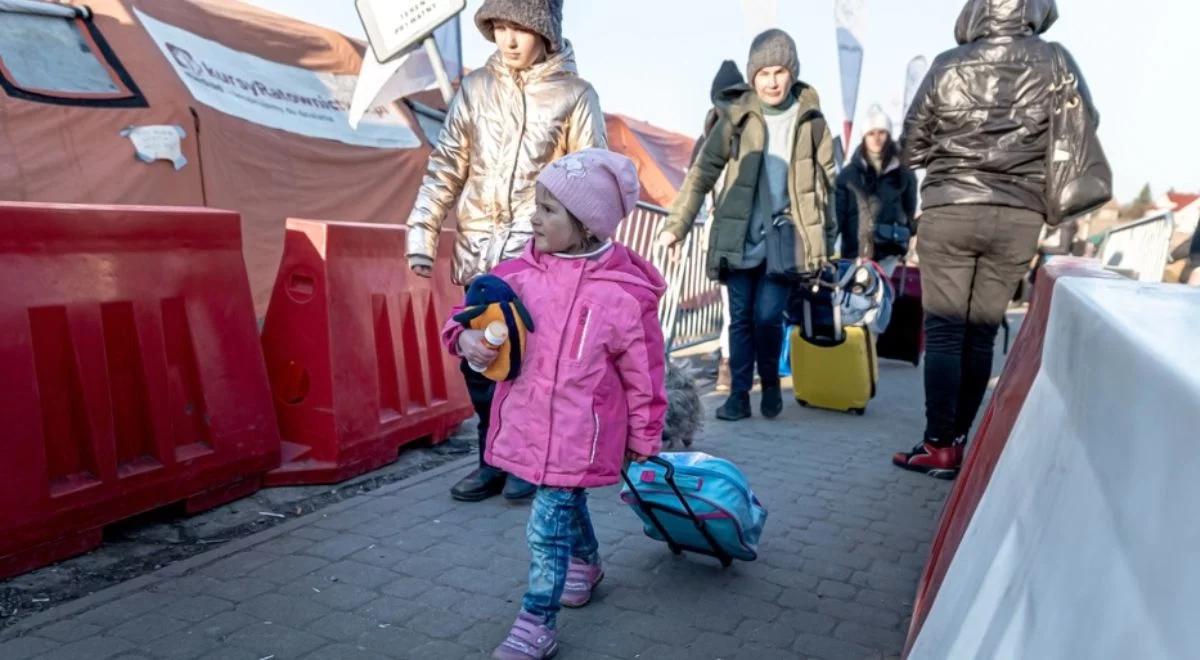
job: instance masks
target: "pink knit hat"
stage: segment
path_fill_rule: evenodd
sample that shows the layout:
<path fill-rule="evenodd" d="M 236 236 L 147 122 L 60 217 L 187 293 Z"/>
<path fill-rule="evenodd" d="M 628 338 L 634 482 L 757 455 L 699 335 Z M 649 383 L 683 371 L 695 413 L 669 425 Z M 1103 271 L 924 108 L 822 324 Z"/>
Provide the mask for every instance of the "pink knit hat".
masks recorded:
<path fill-rule="evenodd" d="M 633 212 L 639 199 L 640 189 L 636 165 L 627 157 L 607 150 L 590 148 L 567 155 L 543 170 L 537 180 L 576 218 L 598 238 L 608 240 L 613 236 L 621 220 Z"/>

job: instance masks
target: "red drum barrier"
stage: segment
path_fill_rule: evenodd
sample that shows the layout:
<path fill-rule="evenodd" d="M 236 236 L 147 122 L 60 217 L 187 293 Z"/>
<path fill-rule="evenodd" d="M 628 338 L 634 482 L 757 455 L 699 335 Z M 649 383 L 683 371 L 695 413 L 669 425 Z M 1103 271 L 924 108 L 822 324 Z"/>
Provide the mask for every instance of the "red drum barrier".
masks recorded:
<path fill-rule="evenodd" d="M 181 500 L 192 513 L 248 495 L 260 487 L 263 473 L 279 465 L 279 439 L 241 248 L 240 219 L 235 213 L 198 209 L 0 203 L 0 374 L 0 415 L 5 427 L 0 437 L 0 578 L 15 575 L 91 549 L 100 544 L 103 526 Z"/>
<path fill-rule="evenodd" d="M 455 237 L 445 231 L 433 280 L 413 276 L 405 258 L 406 229 L 400 226 L 326 222 L 289 219 L 283 260 L 269 306 L 262 338 L 283 439 L 283 466 L 266 477 L 269 485 L 336 483 L 394 461 L 400 447 L 426 437 L 438 443 L 474 413 L 457 363 L 439 343 L 440 331 L 453 306 L 461 302 L 464 292 L 450 281 L 449 265 Z"/>

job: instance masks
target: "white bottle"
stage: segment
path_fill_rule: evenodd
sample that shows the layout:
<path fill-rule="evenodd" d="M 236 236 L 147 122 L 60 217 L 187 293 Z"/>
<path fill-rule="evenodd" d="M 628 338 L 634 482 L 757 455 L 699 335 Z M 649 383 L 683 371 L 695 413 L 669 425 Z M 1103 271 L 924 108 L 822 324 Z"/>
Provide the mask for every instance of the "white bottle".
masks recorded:
<path fill-rule="evenodd" d="M 493 321 L 484 329 L 483 338 L 484 345 L 495 350 L 499 350 L 508 341 L 508 329 L 505 323 L 498 321 Z M 479 373 L 485 372 L 491 365 L 486 365 L 480 366 L 469 362 L 469 366 L 475 371 Z"/>

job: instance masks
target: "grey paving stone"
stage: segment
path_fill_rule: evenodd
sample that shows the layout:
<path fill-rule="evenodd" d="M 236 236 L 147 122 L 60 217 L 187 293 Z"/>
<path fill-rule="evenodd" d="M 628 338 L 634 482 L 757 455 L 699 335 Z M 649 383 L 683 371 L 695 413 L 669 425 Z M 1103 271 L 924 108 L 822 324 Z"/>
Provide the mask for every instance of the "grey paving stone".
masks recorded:
<path fill-rule="evenodd" d="M 300 657 L 329 644 L 327 640 L 288 626 L 276 624 L 256 623 L 229 636 L 227 640 L 231 645 L 258 653 L 260 659 L 273 655 L 278 659 Z"/>
<path fill-rule="evenodd" d="M 473 652 L 465 647 L 449 641 L 439 640 L 429 642 L 413 649 L 410 653 L 411 657 L 426 660 L 461 660 L 470 656 Z"/>
<path fill-rule="evenodd" d="M 234 606 L 233 602 L 202 594 L 181 599 L 171 604 L 165 611 L 172 618 L 194 623 L 202 621 L 223 612 L 231 610 Z"/>
<path fill-rule="evenodd" d="M 309 575 L 279 587 L 279 593 L 291 597 L 302 598 L 328 607 L 336 610 L 351 611 L 379 597 L 377 592 L 357 586 L 337 583 L 311 575 Z"/>
<path fill-rule="evenodd" d="M 830 598 L 822 599 L 817 611 L 843 621 L 850 621 L 879 627 L 888 628 L 898 625 L 901 616 L 890 611 L 855 602 L 851 602 Z"/>
<path fill-rule="evenodd" d="M 162 610 L 177 601 L 177 597 L 171 594 L 142 591 L 94 608 L 80 615 L 76 620 L 82 623 L 87 623 L 97 625 L 103 628 L 113 627 L 134 619 L 145 613 Z"/>
<path fill-rule="evenodd" d="M 276 588 L 274 584 L 268 581 L 257 578 L 243 577 L 224 581 L 220 581 L 212 585 L 207 591 L 209 595 L 235 603 L 240 603 L 248 601 L 262 594 L 270 592 Z"/>
<path fill-rule="evenodd" d="M 734 633 L 737 637 L 744 640 L 748 643 L 762 645 L 767 647 L 785 649 L 790 647 L 797 635 L 795 628 L 790 625 L 782 623 L 768 623 L 752 619 L 748 619 L 741 624 Z"/>
<path fill-rule="evenodd" d="M 353 531 L 357 534 L 364 534 L 358 527 L 379 521 L 379 515 L 357 508 L 347 511 L 342 511 L 332 514 L 322 514 L 314 518 L 311 524 L 318 528 L 332 530 L 338 532 Z"/>
<path fill-rule="evenodd" d="M 895 628 L 882 628 L 846 621 L 839 624 L 834 632 L 834 637 L 883 651 L 903 648 L 907 633 Z"/>
<path fill-rule="evenodd" d="M 348 644 L 337 644 L 325 647 L 311 654 L 305 656 L 304 660 L 390 660 L 394 657 L 372 651 L 364 647 Z"/>
<path fill-rule="evenodd" d="M 378 627 L 378 624 L 366 618 L 354 614 L 343 612 L 336 612 L 322 617 L 304 626 L 305 631 L 338 642 L 350 642 L 356 640 L 373 627 Z"/>
<path fill-rule="evenodd" d="M 828 597 L 847 600 L 852 599 L 856 594 L 858 589 L 854 586 L 844 582 L 840 582 L 829 580 L 822 580 L 817 589 L 817 594 L 822 597 Z"/>
<path fill-rule="evenodd" d="M 873 649 L 857 644 L 825 636 L 801 634 L 792 649 L 796 652 L 807 656 L 829 660 L 864 660 L 882 658 L 882 653 Z"/>
<path fill-rule="evenodd" d="M 107 660 L 121 654 L 134 650 L 134 646 L 130 642 L 117 638 L 102 636 L 93 636 L 88 638 L 58 647 L 37 658 L 41 660 Z"/>
<path fill-rule="evenodd" d="M 159 638 L 177 631 L 185 627 L 187 623 L 183 621 L 171 618 L 159 613 L 148 613 L 108 631 L 108 634 L 127 640 L 140 647 Z"/>
<path fill-rule="evenodd" d="M 257 597 L 238 606 L 237 611 L 254 617 L 260 620 L 299 628 L 312 621 L 329 613 L 329 608 L 307 599 L 302 599 L 291 597 L 276 593 L 268 593 Z"/>
<path fill-rule="evenodd" d="M 167 660 L 190 660 L 216 651 L 224 644 L 198 630 L 186 630 L 169 634 L 154 641 L 141 646 L 141 650 L 155 657 Z"/>
<path fill-rule="evenodd" d="M 61 643 L 68 643 L 96 635 L 102 632 L 102 627 L 69 619 L 38 629 L 36 635 Z"/>
<path fill-rule="evenodd" d="M 28 636 L 0 642 L 0 657 L 9 660 L 25 660 L 50 651 L 61 645 L 54 641 L 38 637 Z"/>
<path fill-rule="evenodd" d="M 211 638 L 222 640 L 245 627 L 260 621 L 259 619 L 242 612 L 229 611 L 219 614 L 196 625 L 191 629 Z"/>
<path fill-rule="evenodd" d="M 291 582 L 299 578 L 324 568 L 329 565 L 329 561 L 318 557 L 303 555 L 294 555 L 278 557 L 256 568 L 252 573 L 254 577 L 281 584 Z"/>
<path fill-rule="evenodd" d="M 253 575 L 258 568 L 273 561 L 279 560 L 276 556 L 256 549 L 251 549 L 224 558 L 220 561 L 201 568 L 197 573 L 223 580 L 248 575 Z"/>
<path fill-rule="evenodd" d="M 331 531 L 328 533 L 336 535 L 331 538 L 319 541 L 303 551 L 308 555 L 330 560 L 339 560 L 365 549 L 379 541 L 366 536 L 349 533 Z"/>

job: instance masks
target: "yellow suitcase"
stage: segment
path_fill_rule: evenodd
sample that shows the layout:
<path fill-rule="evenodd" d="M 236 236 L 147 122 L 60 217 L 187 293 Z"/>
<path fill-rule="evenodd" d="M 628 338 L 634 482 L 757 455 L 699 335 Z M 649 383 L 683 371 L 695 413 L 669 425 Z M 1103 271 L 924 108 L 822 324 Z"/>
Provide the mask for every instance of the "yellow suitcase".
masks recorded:
<path fill-rule="evenodd" d="M 874 339 L 868 330 L 862 327 L 848 327 L 844 329 L 845 340 L 835 345 L 817 345 L 804 338 L 798 326 L 791 329 L 791 365 L 795 396 L 800 405 L 854 413 L 863 416 L 870 400 L 874 398 L 878 379 L 878 361 L 876 357 Z"/>

